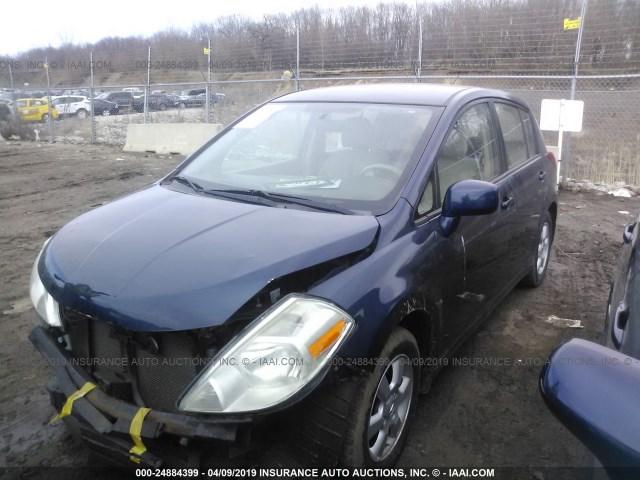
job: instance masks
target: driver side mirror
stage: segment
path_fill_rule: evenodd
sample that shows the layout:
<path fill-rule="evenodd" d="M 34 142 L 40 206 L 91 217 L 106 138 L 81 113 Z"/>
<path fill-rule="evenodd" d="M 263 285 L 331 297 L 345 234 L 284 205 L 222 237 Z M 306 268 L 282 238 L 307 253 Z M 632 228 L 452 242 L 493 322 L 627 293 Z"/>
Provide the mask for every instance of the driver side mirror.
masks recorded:
<path fill-rule="evenodd" d="M 488 182 L 476 180 L 464 180 L 453 184 L 447 189 L 442 206 L 442 212 L 440 220 L 441 228 L 445 236 L 449 236 L 456 228 L 462 216 L 468 216 L 483 215 L 491 213 L 497 210 L 499 202 L 498 190 L 495 184 Z"/>

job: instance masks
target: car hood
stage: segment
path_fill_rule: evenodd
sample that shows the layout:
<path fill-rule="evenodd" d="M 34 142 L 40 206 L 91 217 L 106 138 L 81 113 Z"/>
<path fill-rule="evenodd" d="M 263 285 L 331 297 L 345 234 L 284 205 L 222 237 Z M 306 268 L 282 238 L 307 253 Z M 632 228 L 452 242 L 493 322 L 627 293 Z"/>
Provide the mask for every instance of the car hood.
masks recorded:
<path fill-rule="evenodd" d="M 177 192 L 156 185 L 84 214 L 62 228 L 49 243 L 41 258 L 39 272 L 45 287 L 60 304 L 133 331 L 185 330 L 218 325 L 226 320 L 269 282 L 284 275 L 366 248 L 374 241 L 379 225 L 374 216 L 346 215 L 261 206 Z"/>

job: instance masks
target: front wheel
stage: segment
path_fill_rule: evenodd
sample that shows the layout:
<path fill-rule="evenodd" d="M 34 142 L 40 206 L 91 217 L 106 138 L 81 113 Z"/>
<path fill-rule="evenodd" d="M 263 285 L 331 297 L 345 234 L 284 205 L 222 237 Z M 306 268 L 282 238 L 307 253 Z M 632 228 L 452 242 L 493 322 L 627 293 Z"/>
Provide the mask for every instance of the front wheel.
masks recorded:
<path fill-rule="evenodd" d="M 378 364 L 372 372 L 364 376 L 352 404 L 352 412 L 347 419 L 348 423 L 343 450 L 342 463 L 352 466 L 390 467 L 396 463 L 401 454 L 408 435 L 410 418 L 415 410 L 418 396 L 420 376 L 419 360 L 420 356 L 416 340 L 410 332 L 403 328 L 395 328 L 380 355 Z"/>
<path fill-rule="evenodd" d="M 420 376 L 419 351 L 415 337 L 407 330 L 398 326 L 391 334 L 379 357 L 374 368 L 340 383 L 311 394 L 291 423 L 293 444 L 313 464 L 384 468 L 392 467 L 400 457 L 409 432 L 410 419 L 415 410 L 418 397 Z"/>
<path fill-rule="evenodd" d="M 49 118 L 49 115 L 45 113 L 45 114 L 42 115 L 41 120 L 44 123 L 48 122 Z"/>
<path fill-rule="evenodd" d="M 554 224 L 550 213 L 547 211 L 540 229 L 536 246 L 532 256 L 532 263 L 530 271 L 522 281 L 523 286 L 536 287 L 540 285 L 545 277 L 548 266 L 554 234 Z"/>

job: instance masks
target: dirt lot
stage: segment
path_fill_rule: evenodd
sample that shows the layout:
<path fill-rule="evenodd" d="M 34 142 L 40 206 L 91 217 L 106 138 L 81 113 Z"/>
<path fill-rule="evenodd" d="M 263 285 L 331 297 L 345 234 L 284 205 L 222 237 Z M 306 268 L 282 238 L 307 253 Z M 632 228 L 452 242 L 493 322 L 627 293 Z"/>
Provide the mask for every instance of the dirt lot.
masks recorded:
<path fill-rule="evenodd" d="M 550 350 L 562 340 L 575 336 L 596 340 L 602 336 L 604 309 L 623 227 L 640 207 L 640 197 L 625 199 L 602 194 L 560 192 L 561 208 L 549 275 L 540 289 L 516 289 L 486 324 L 458 353 L 461 365 L 448 367 L 436 380 L 430 393 L 421 400 L 401 466 L 465 467 L 519 467 L 524 470 L 511 478 L 588 478 L 589 471 L 576 469 L 561 472 L 544 467 L 590 467 L 591 456 L 548 412 L 538 392 L 537 379 L 540 367 Z M 84 466 L 91 460 L 83 448 L 69 436 L 62 425 L 47 425 L 53 413 L 44 386 L 51 373 L 26 337 L 36 320 L 28 298 L 28 282 L 32 263 L 45 238 L 79 214 L 161 177 L 180 161 L 180 157 L 124 153 L 115 147 L 84 145 L 39 144 L 28 142 L 0 142 L 0 267 L 4 285 L 0 292 L 0 386 L 0 467 L 53 466 Z M 287 467 L 287 448 L 281 445 L 260 457 Z M 550 316 L 581 321 L 582 328 L 569 328 L 564 320 L 548 321 Z M 13 476 L 19 470 L 8 469 L 3 473 Z M 497 359 L 502 359 L 502 366 L 495 365 Z"/>

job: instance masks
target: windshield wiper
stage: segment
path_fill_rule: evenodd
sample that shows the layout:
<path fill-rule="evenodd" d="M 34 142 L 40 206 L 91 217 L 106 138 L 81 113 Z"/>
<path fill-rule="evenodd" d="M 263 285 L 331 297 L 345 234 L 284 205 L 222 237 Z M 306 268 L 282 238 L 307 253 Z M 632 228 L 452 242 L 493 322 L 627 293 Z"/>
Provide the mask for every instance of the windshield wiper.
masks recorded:
<path fill-rule="evenodd" d="M 186 185 L 193 189 L 195 191 L 199 192 L 203 191 L 203 187 L 198 184 L 187 177 L 178 175 L 171 178 L 170 181 L 176 181 L 184 185 Z"/>
<path fill-rule="evenodd" d="M 220 195 L 226 195 L 224 194 L 251 196 L 256 197 L 260 199 L 269 201 L 272 205 L 276 203 L 294 204 L 307 207 L 316 210 L 343 214 L 347 215 L 354 214 L 351 210 L 335 205 L 313 200 L 307 198 L 286 194 L 265 192 L 260 190 L 252 190 L 231 189 L 219 190 L 215 189 L 203 191 L 207 194 Z"/>

